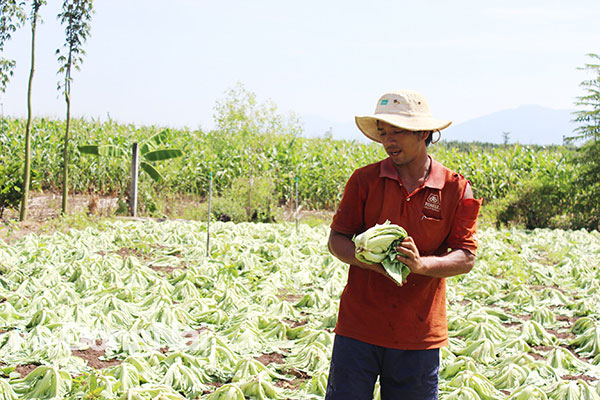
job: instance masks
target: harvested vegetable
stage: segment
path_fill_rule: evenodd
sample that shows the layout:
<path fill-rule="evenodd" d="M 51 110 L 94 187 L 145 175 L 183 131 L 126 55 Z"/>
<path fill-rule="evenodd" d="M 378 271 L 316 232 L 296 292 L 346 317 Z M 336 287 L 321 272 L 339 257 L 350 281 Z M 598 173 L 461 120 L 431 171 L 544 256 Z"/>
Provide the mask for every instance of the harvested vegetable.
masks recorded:
<path fill-rule="evenodd" d="M 327 252 L 327 226 L 288 225 L 215 223 L 211 228 L 211 255 L 205 256 L 206 230 L 202 223 L 177 221 L 149 222 L 114 221 L 102 227 L 41 236 L 30 235 L 10 245 L 0 241 L 0 399 L 61 398 L 72 400 L 90 398 L 117 399 L 214 399 L 227 400 L 258 399 L 322 400 L 325 392 L 339 298 L 346 281 L 347 267 Z M 439 400 L 481 398 L 501 400 L 598 398 L 600 377 L 600 318 L 596 310 L 600 309 L 600 236 L 597 232 L 546 230 L 535 231 L 482 229 L 476 265 L 470 273 L 447 279 L 449 345 L 441 349 Z M 95 353 L 110 366 L 94 369 L 81 357 Z M 41 364 L 23 379 L 27 364 Z M 380 396 L 378 383 L 373 398 Z"/>
<path fill-rule="evenodd" d="M 355 245 L 356 258 L 360 261 L 370 264 L 381 264 L 391 278 L 400 286 L 405 282 L 410 270 L 405 264 L 397 259 L 398 253 L 397 248 L 404 239 L 408 236 L 405 229 L 386 220 L 384 224 L 377 224 L 358 235 L 353 238 Z"/>

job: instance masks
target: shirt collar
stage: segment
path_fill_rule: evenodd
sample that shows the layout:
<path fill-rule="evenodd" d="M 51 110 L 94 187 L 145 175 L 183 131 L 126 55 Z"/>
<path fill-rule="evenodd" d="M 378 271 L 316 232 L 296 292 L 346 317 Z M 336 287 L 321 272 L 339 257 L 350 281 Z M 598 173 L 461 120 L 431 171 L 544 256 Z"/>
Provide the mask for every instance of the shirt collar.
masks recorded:
<path fill-rule="evenodd" d="M 428 156 L 431 161 L 431 169 L 430 174 L 424 185 L 426 187 L 437 189 L 443 189 L 445 182 L 445 173 L 442 164 L 436 161 L 429 155 Z M 389 157 L 381 161 L 379 177 L 393 179 L 401 183 L 396 169 L 391 159 Z"/>

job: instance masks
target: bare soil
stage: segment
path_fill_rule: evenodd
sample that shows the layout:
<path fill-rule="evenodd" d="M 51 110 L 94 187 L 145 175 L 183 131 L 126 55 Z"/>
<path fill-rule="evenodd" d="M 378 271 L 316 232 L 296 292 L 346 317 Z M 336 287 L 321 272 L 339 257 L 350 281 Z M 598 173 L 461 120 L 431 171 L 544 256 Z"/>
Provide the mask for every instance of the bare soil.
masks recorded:
<path fill-rule="evenodd" d="M 15 370 L 20 374 L 21 378 L 25 377 L 39 366 L 40 365 L 34 364 L 29 364 L 25 365 L 20 365 L 15 367 Z"/>
<path fill-rule="evenodd" d="M 59 230 L 64 231 L 71 228 L 60 223 L 60 219 L 62 199 L 62 194 L 55 192 L 36 192 L 30 194 L 26 221 L 19 222 L 19 210 L 6 209 L 0 219 L 0 239 L 10 243 L 21 239 L 31 233 L 42 234 L 51 234 Z M 82 215 L 92 218 L 98 218 L 115 216 L 117 206 L 118 197 L 83 193 L 83 194 L 69 194 L 67 216 Z M 168 218 L 180 218 L 185 214 L 185 209 L 196 208 L 200 206 L 200 201 L 190 196 L 181 195 L 174 200 L 169 202 L 165 211 Z M 326 210 L 306 210 L 300 209 L 298 216 L 299 221 L 321 220 L 326 222 L 331 220 L 334 212 Z M 291 222 L 295 221 L 296 215 L 292 209 L 285 209 L 282 216 L 284 221 Z"/>
<path fill-rule="evenodd" d="M 272 363 L 279 364 L 283 364 L 284 362 L 284 358 L 283 354 L 272 352 L 274 353 L 263 354 L 260 356 L 255 358 L 256 360 L 260 362 L 264 365 L 267 366 Z"/>
<path fill-rule="evenodd" d="M 123 360 L 112 359 L 108 360 L 104 360 L 99 357 L 105 357 L 104 350 L 85 349 L 87 350 L 73 350 L 72 353 L 73 355 L 84 359 L 87 363 L 87 365 L 97 370 L 121 364 Z"/>
<path fill-rule="evenodd" d="M 50 234 L 54 232 L 60 228 L 59 224 L 53 223 L 59 219 L 61 213 L 62 195 L 52 192 L 46 192 L 44 193 L 32 193 L 29 198 L 27 211 L 27 217 L 25 221 L 19 223 L 19 210 L 5 209 L 1 220 L 0 221 L 0 238 L 8 242 L 19 240 L 31 233 L 41 234 L 45 233 Z M 113 215 L 117 207 L 117 197 L 105 196 L 101 196 L 94 194 L 70 194 L 68 200 L 68 214 L 75 214 L 83 213 L 100 217 Z"/>

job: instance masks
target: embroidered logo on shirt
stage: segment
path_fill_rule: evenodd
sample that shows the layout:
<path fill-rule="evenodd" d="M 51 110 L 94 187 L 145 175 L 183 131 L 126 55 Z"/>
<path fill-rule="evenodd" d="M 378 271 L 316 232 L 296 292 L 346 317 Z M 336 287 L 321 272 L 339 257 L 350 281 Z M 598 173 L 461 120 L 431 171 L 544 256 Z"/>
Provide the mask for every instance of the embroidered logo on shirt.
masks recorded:
<path fill-rule="evenodd" d="M 441 208 L 439 195 L 436 193 L 432 193 L 428 195 L 428 196 L 425 203 L 424 208 L 432 211 L 439 212 Z"/>

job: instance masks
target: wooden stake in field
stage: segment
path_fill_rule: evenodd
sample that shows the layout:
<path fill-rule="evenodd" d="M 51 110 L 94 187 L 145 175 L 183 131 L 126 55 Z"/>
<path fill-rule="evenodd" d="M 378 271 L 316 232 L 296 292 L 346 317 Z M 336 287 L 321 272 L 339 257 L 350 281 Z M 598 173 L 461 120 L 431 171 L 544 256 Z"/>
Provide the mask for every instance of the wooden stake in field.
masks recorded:
<path fill-rule="evenodd" d="M 298 189 L 298 178 L 297 175 L 294 179 L 295 183 L 295 206 L 296 210 L 295 213 L 295 217 L 296 233 L 298 233 L 298 216 L 299 212 Z"/>
<path fill-rule="evenodd" d="M 134 142 L 132 148 L 132 153 L 131 176 L 131 180 L 130 203 L 130 212 L 131 216 L 135 217 L 137 213 L 137 199 L 138 185 L 139 155 L 138 142 Z"/>
<path fill-rule="evenodd" d="M 206 248 L 206 252 L 207 258 L 210 254 L 210 226 L 211 214 L 212 192 L 212 187 L 213 179 L 212 172 L 211 170 L 209 177 L 209 194 L 208 203 L 207 224 L 207 235 Z"/>

